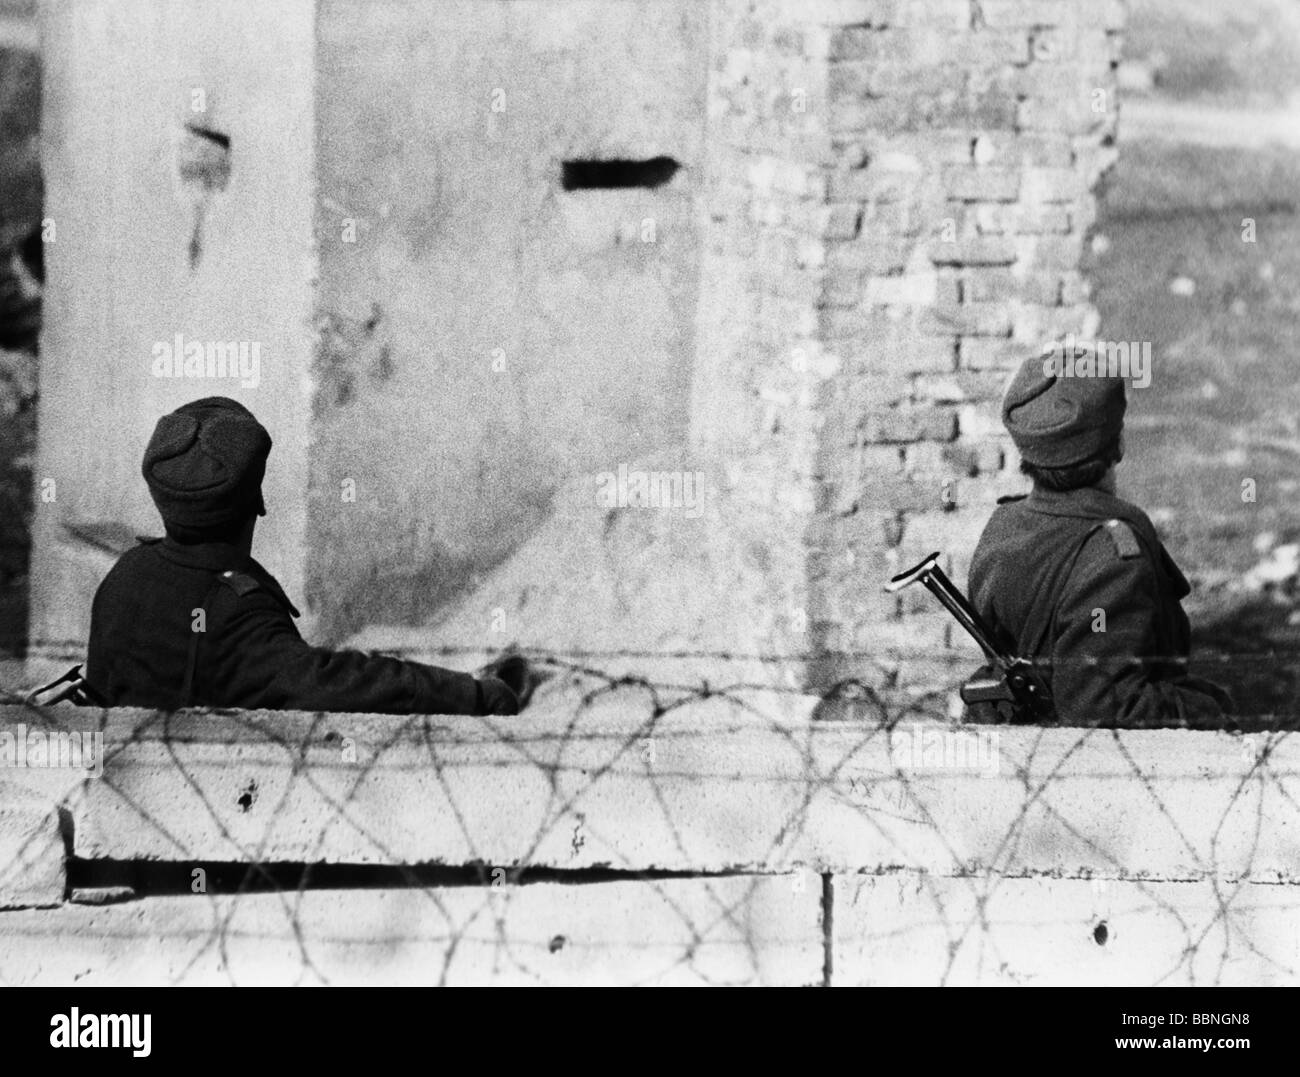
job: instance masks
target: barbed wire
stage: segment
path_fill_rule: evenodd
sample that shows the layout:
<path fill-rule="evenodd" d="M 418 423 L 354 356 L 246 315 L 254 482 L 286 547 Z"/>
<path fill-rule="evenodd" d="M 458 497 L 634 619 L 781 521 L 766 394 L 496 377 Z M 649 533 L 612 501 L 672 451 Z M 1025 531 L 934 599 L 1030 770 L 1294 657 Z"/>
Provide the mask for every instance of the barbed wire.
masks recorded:
<path fill-rule="evenodd" d="M 848 649 L 811 649 L 785 652 L 740 650 L 721 648 L 646 649 L 640 648 L 561 648 L 520 647 L 521 651 L 549 660 L 598 661 L 622 658 L 647 659 L 712 659 L 720 661 L 750 661 L 772 663 L 812 661 L 829 657 L 874 662 L 884 653 L 906 654 L 910 658 L 968 661 L 979 649 L 972 643 L 961 648 L 944 646 L 925 647 L 912 645 L 894 648 L 886 644 L 872 648 Z M 422 656 L 460 657 L 477 655 L 495 650 L 493 644 L 430 644 L 385 646 L 360 649 L 401 657 L 416 658 Z M 1288 659 L 1300 670 L 1300 657 L 1278 649 L 1223 652 L 1207 650 L 1195 656 L 1194 663 L 1228 663 L 1245 660 L 1275 662 Z M 33 656 L 53 656 L 63 660 L 85 651 L 87 641 L 82 640 L 37 641 L 26 652 Z M 22 656 L 15 653 L 15 660 L 21 661 Z"/>
<path fill-rule="evenodd" d="M 222 712 L 221 728 L 284 751 L 285 779 L 259 838 L 240 837 L 192 745 L 202 734 L 162 711 L 140 718 L 121 741 L 106 746 L 100 792 L 166 849 L 164 864 L 218 867 L 238 877 L 205 894 L 155 893 L 156 867 L 134 858 L 134 909 L 167 899 L 209 909 L 206 929 L 162 939 L 182 956 L 166 974 L 171 981 L 336 983 L 341 950 L 361 945 L 341 917 L 320 911 L 332 837 L 341 829 L 383 874 L 376 892 L 419 902 L 368 944 L 391 949 L 399 972 L 403 945 L 442 957 L 425 971 L 429 982 L 547 982 L 554 978 L 553 948 L 579 944 L 559 935 L 544 946 L 529 934 L 546 921 L 529 888 L 556 880 L 589 888 L 619 882 L 636 885 L 647 934 L 629 917 L 618 937 L 589 939 L 591 966 L 570 971 L 577 978 L 726 983 L 788 978 L 821 983 L 824 954 L 812 939 L 816 969 L 767 938 L 761 914 L 775 887 L 795 887 L 805 873 L 820 874 L 827 892 L 808 897 L 827 930 L 820 947 L 868 956 L 841 973 L 850 978 L 913 938 L 915 960 L 879 974 L 941 983 L 1032 978 L 1071 979 L 1070 967 L 1019 967 L 1014 941 L 1021 924 L 1006 921 L 1020 885 L 1104 876 L 1141 915 L 1181 939 L 1153 982 L 1231 982 L 1245 963 L 1278 979 L 1297 979 L 1297 955 L 1268 933 L 1267 887 L 1252 874 L 1255 857 L 1280 819 L 1266 804 L 1300 815 L 1293 769 L 1275 762 L 1287 732 L 1252 738 L 1249 764 L 1204 774 L 1224 794 L 1214 819 L 1188 819 L 1186 802 L 1167 803 L 1159 762 L 1145 757 L 1116 730 L 1027 731 L 1029 749 L 998 782 L 1014 784 L 1020 804 L 1001 832 L 985 836 L 982 861 L 972 864 L 942 787 L 894 759 L 892 748 L 909 720 L 939 731 L 977 730 L 949 721 L 948 700 L 957 682 L 902 700 L 865 688 L 839 722 L 808 723 L 806 708 L 778 718 L 758 700 L 808 695 L 775 684 L 677 682 L 606 671 L 592 661 L 533 655 L 550 676 L 530 710 L 509 720 L 404 717 L 364 727 L 375 739 L 345 773 L 320 762 L 320 749 L 350 718 L 330 714 L 280 727 L 274 713 Z M 1132 804 L 1160 827 L 1164 857 L 1187 865 L 1180 875 L 1128 861 L 1096 833 L 1096 818 L 1056 794 L 1089 776 L 1070 769 L 1100 742 L 1118 769 L 1094 777 L 1124 780 Z M 473 765 L 518 782 L 525 773 L 546 783 L 535 831 L 519 823 L 510 862 L 498 863 L 461 788 L 466 761 L 446 755 L 457 722 L 498 750 Z M 432 781 L 465 855 L 442 866 L 454 877 L 434 880 L 363 801 L 373 785 L 415 770 Z M 626 821 L 584 813 L 583 800 L 604 782 L 631 776 L 644 783 L 644 804 L 654 804 L 668 868 L 646 861 L 565 870 L 553 852 L 558 829 L 584 821 L 583 840 L 603 849 L 627 848 Z M 683 781 L 736 792 L 739 811 L 748 785 L 761 781 L 782 808 L 742 863 L 691 867 L 702 821 L 683 815 Z M 121 758 L 147 742 L 160 747 L 192 817 L 166 818 L 119 779 Z M 789 850 L 827 819 L 828 806 L 850 815 L 869 845 L 860 863 L 788 863 Z M 11 715 L 50 731 L 122 732 L 111 711 L 34 705 L 5 692 Z M 800 763 L 753 773 L 705 751 L 718 737 L 745 730 L 763 733 Z M 322 813 L 288 872 L 276 853 L 276 822 L 304 796 Z M 1054 879 L 1025 852 L 1042 839 L 1044 827 L 1084 856 L 1077 870 Z M 1027 925 L 1036 918 L 1073 935 L 1093 927 L 1047 903 L 1019 912 Z M 684 766 L 653 765 L 642 757 L 647 742 L 702 750 Z M 894 910 L 881 918 L 843 915 L 854 892 Z M 21 982 L 32 973 L 0 946 L 0 983 Z M 829 759 L 817 753 L 817 729 L 838 731 L 842 753 Z M 615 703 L 619 722 L 592 730 L 589 715 L 603 704 Z M 868 780 L 851 773 L 866 756 L 888 763 Z M 95 859 L 73 856 L 83 884 L 97 881 Z M 270 904 L 279 912 L 278 929 L 258 934 Z M 697 704 L 717 703 L 708 721 L 696 723 Z M 230 861 L 211 861 L 212 849 L 237 850 Z M 58 946 L 77 949 L 77 927 Z M 0 912 L 0 935 L 16 915 Z M 360 888 L 377 885 L 357 867 Z M 841 916 L 826 924 L 835 897 Z M 187 835 L 205 833 L 201 849 Z M 932 850 L 928 866 L 916 845 Z"/>

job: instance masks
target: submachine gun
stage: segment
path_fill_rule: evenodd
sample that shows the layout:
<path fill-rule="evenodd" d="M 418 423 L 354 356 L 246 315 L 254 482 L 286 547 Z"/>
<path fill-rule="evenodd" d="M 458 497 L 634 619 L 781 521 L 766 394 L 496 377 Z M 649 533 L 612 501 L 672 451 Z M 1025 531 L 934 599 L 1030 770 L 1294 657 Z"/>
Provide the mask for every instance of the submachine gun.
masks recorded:
<path fill-rule="evenodd" d="M 959 693 L 970 712 L 970 717 L 978 721 L 1029 724 L 1052 724 L 1056 720 L 1055 709 L 1048 683 L 1032 660 L 1011 655 L 998 646 L 991 630 L 966 597 L 951 581 L 939 566 L 940 552 L 934 552 L 914 567 L 893 577 L 885 587 L 886 592 L 895 593 L 918 581 L 930 591 L 984 652 L 988 663 L 962 685 Z"/>

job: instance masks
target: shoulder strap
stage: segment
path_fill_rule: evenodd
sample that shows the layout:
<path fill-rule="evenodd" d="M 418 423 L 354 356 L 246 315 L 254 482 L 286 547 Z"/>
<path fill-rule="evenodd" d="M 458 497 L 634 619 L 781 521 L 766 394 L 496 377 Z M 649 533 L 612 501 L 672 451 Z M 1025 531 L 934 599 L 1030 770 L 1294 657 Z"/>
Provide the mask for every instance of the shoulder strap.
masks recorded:
<path fill-rule="evenodd" d="M 257 590 L 260 586 L 259 582 L 249 574 L 233 570 L 219 572 L 204 599 L 201 607 L 206 621 L 208 608 L 220 586 L 228 587 L 241 597 Z M 193 685 L 196 672 L 199 642 L 199 638 L 203 633 L 192 631 L 188 651 L 186 668 L 182 687 L 180 704 L 182 708 L 190 706 L 193 695 Z"/>
<path fill-rule="evenodd" d="M 300 613 L 290 600 L 277 580 L 255 561 L 250 566 L 252 572 L 246 573 L 235 572 L 225 574 L 232 578 L 228 582 L 241 595 L 260 588 L 286 608 L 293 617 L 299 617 Z"/>
<path fill-rule="evenodd" d="M 228 572 L 217 576 L 204 598 L 201 607 L 204 617 L 204 632 L 194 631 L 191 625 L 191 638 L 188 649 L 186 667 L 181 692 L 180 708 L 187 708 L 192 704 L 193 686 L 196 670 L 200 636 L 206 633 L 206 620 L 208 607 L 220 586 L 228 581 L 224 578 L 233 575 Z"/>
<path fill-rule="evenodd" d="M 1132 559 L 1142 555 L 1143 550 L 1137 535 L 1130 524 L 1120 518 L 1113 518 L 1106 521 L 1104 527 L 1110 537 L 1114 543 L 1119 557 L 1124 560 Z"/>
<path fill-rule="evenodd" d="M 260 584 L 252 575 L 232 570 L 228 570 L 220 573 L 218 577 L 218 582 L 230 588 L 241 597 L 258 589 Z"/>

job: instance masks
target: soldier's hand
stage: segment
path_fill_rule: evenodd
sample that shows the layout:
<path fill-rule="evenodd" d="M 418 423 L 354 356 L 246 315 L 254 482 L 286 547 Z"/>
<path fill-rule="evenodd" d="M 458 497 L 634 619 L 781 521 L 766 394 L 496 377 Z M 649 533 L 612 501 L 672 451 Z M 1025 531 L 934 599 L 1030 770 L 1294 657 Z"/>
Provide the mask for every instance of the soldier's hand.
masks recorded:
<path fill-rule="evenodd" d="M 484 715 L 516 715 L 520 708 L 519 698 L 509 685 L 499 678 L 491 675 L 478 678 L 480 702 L 480 713 Z"/>
<path fill-rule="evenodd" d="M 514 694 L 520 709 L 527 705 L 536 684 L 536 679 L 527 659 L 523 655 L 507 650 L 491 661 L 478 672 L 480 676 L 494 677 L 504 682 Z"/>

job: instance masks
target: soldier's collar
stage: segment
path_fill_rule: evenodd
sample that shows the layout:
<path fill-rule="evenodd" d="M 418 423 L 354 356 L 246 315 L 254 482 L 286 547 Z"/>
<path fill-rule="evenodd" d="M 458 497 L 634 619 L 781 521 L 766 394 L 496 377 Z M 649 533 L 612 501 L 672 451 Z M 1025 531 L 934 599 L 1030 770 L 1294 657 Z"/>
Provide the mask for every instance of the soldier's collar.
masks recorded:
<path fill-rule="evenodd" d="M 1035 485 L 1025 502 L 1027 507 L 1049 515 L 1075 517 L 1090 519 L 1129 518 L 1134 515 L 1134 507 L 1119 497 L 1097 487 L 1087 487 L 1069 491 L 1054 491 Z"/>
<path fill-rule="evenodd" d="M 165 537 L 155 546 L 163 556 L 172 562 L 186 566 L 213 571 L 244 570 L 252 559 L 231 544 L 219 542 L 188 544 L 178 543 L 170 537 Z"/>
<path fill-rule="evenodd" d="M 218 542 L 193 544 L 181 544 L 167 537 L 154 543 L 162 555 L 174 563 L 189 567 L 215 572 L 235 571 L 250 574 L 275 597 L 285 605 L 295 618 L 301 614 L 290 600 L 279 583 L 260 563 L 231 544 Z"/>

